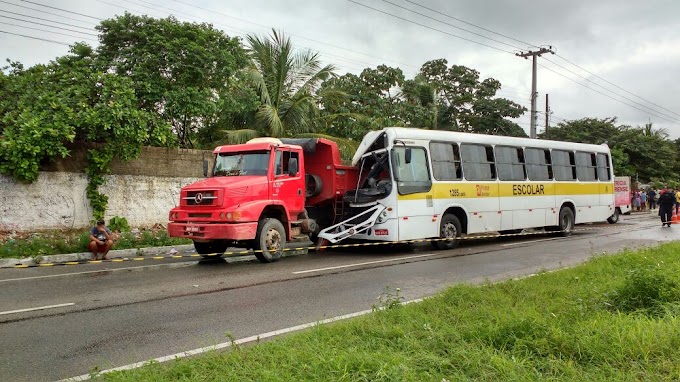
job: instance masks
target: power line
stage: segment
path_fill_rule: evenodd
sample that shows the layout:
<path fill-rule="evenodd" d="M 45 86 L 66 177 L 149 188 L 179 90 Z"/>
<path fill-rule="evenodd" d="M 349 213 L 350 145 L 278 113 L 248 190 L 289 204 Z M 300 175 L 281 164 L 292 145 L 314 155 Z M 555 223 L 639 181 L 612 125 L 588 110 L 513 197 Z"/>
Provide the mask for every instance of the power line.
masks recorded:
<path fill-rule="evenodd" d="M 394 59 L 379 57 L 371 54 L 358 51 L 326 42 L 296 34 L 288 33 L 289 35 L 324 45 L 349 52 L 384 61 L 395 63 L 404 66 L 420 69 L 420 66 L 400 62 Z M 213 13 L 247 23 L 271 30 L 271 27 L 240 18 L 224 13 L 179 0 L 172 0 L 181 4 Z"/>
<path fill-rule="evenodd" d="M 521 50 L 522 48 L 515 46 L 499 40 L 494 39 L 479 33 L 474 32 L 464 28 L 436 19 L 424 14 L 410 9 L 394 3 L 388 0 L 381 0 L 398 8 L 403 9 L 407 11 L 427 18 L 441 23 L 462 31 L 493 41 L 497 43 L 511 47 L 516 49 Z"/>
<path fill-rule="evenodd" d="M 473 26 L 474 27 L 491 33 L 523 44 L 529 47 L 533 47 L 540 48 L 539 46 L 508 36 L 480 26 L 455 17 L 436 10 L 422 5 L 410 0 L 404 0 L 404 1 L 425 9 L 452 19 L 467 25 Z"/>
<path fill-rule="evenodd" d="M 97 36 L 97 34 L 96 34 L 85 32 L 80 31 L 67 28 L 59 27 L 47 24 L 31 21 L 21 19 L 8 16 L 6 16 L 0 15 L 0 18 L 5 18 L 17 21 L 19 21 L 31 24 L 44 26 L 57 29 L 70 31 L 72 32 L 79 33 L 92 36 Z M 64 23 L 55 22 L 54 23 L 62 24 Z"/>
<path fill-rule="evenodd" d="M 500 48 L 489 45 L 470 39 L 450 33 L 445 31 L 422 24 L 390 13 L 367 5 L 358 2 L 353 0 L 347 0 L 350 2 L 358 5 L 392 17 L 435 31 L 454 37 L 460 39 L 480 45 L 496 50 L 506 53 L 512 54 L 514 53 Z"/>
<path fill-rule="evenodd" d="M 47 39 L 31 36 L 15 33 L 10 32 L 2 30 L 0 30 L 0 33 L 4 33 L 6 34 L 18 36 L 42 41 L 54 43 L 62 45 L 71 46 L 68 44 L 63 42 Z"/>
<path fill-rule="evenodd" d="M 69 34 L 52 31 L 45 29 L 37 28 L 26 26 L 24 26 L 16 24 L 8 23 L 0 21 L 0 24 L 12 26 L 22 28 L 34 30 L 49 33 L 62 35 L 76 38 L 80 39 L 84 37 L 80 36 Z M 54 27 L 54 28 L 63 29 L 63 28 Z"/>
<path fill-rule="evenodd" d="M 558 54 L 556 54 L 557 57 L 574 66 L 580 69 L 613 86 L 640 99 L 651 104 L 671 113 L 677 115 L 675 116 L 680 116 L 680 114 L 674 112 L 664 107 L 646 99 L 631 92 L 613 83 L 582 67 L 570 61 L 563 57 Z"/>
<path fill-rule="evenodd" d="M 541 64 L 538 64 L 543 68 L 554 73 L 588 89 L 595 92 L 605 96 L 606 97 L 618 102 L 635 109 L 672 123 L 677 123 L 677 121 L 673 121 L 668 119 L 649 112 L 649 110 L 644 110 L 632 105 L 615 98 L 598 90 L 594 89 L 567 76 L 552 69 Z"/>
<path fill-rule="evenodd" d="M 42 10 L 35 8 L 25 6 L 18 4 L 13 3 L 2 0 L 0 0 L 0 3 L 3 3 L 8 4 L 13 6 L 30 10 L 55 16 L 75 21 L 80 22 L 84 22 L 83 20 L 77 19 L 62 15 Z"/>
<path fill-rule="evenodd" d="M 65 12 L 78 15 L 85 17 L 94 19 L 100 21 L 103 19 L 99 18 L 92 16 L 72 11 L 63 9 L 56 7 L 50 6 L 43 4 L 31 1 L 26 0 L 22 0 L 20 1 L 40 6 Z"/>
<path fill-rule="evenodd" d="M 574 72 L 569 69 L 546 58 L 545 60 L 556 66 L 565 70 L 570 73 L 575 75 L 597 86 L 610 92 L 615 95 L 642 107 L 651 111 L 658 114 L 662 115 L 662 116 L 675 119 L 675 117 L 670 116 L 662 112 L 653 109 L 647 106 L 629 98 L 621 95 L 589 79 Z M 677 122 L 679 121 L 674 121 Z"/>
<path fill-rule="evenodd" d="M 38 17 L 9 11 L 4 10 L 0 10 L 0 12 L 2 12 L 20 16 L 38 20 L 45 21 L 53 23 L 65 25 L 82 29 L 88 30 L 92 30 L 92 28 L 75 25 L 56 21 L 51 20 Z"/>

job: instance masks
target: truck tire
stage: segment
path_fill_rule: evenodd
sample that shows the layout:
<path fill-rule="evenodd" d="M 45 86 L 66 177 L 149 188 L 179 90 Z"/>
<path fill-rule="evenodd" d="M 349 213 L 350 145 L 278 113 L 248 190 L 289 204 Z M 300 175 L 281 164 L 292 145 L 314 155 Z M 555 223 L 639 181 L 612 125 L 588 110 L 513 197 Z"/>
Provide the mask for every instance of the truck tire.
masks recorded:
<path fill-rule="evenodd" d="M 460 238 L 462 231 L 460 220 L 455 215 L 446 213 L 442 218 L 440 226 L 440 239 L 454 239 L 452 240 L 440 240 L 433 242 L 435 248 L 443 250 L 456 248 L 460 242 L 459 238 Z"/>
<path fill-rule="evenodd" d="M 217 256 L 222 254 L 227 250 L 227 246 L 226 242 L 222 241 L 198 242 L 194 240 L 194 245 L 196 252 L 204 257 L 212 257 Z"/>
<path fill-rule="evenodd" d="M 306 187 L 305 196 L 309 198 L 319 195 L 321 193 L 323 185 L 321 177 L 316 175 L 310 174 L 305 174 L 305 189 Z"/>
<path fill-rule="evenodd" d="M 254 245 L 255 255 L 260 262 L 267 263 L 276 261 L 281 258 L 286 244 L 286 234 L 284 226 L 278 219 L 272 218 L 266 218 L 259 221 Z"/>
<path fill-rule="evenodd" d="M 616 224 L 619 220 L 620 215 L 620 211 L 619 207 L 616 207 L 613 215 L 608 218 L 607 221 L 608 223 L 612 224 Z"/>

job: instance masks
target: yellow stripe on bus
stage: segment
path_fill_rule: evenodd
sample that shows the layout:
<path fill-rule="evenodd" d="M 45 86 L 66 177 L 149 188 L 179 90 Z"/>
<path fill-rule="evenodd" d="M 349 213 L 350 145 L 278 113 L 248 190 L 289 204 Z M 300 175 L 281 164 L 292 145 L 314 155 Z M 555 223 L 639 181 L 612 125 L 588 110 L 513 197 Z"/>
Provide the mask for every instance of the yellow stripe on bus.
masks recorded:
<path fill-rule="evenodd" d="M 430 196 L 436 199 L 460 198 L 499 197 L 519 197 L 553 195 L 586 195 L 609 194 L 613 195 L 613 182 L 583 183 L 585 182 L 547 182 L 543 183 L 535 182 L 519 182 L 515 183 L 509 182 L 498 183 L 494 182 L 480 183 L 464 182 L 450 183 L 434 183 L 431 190 L 429 192 L 398 196 L 398 200 L 419 200 Z"/>

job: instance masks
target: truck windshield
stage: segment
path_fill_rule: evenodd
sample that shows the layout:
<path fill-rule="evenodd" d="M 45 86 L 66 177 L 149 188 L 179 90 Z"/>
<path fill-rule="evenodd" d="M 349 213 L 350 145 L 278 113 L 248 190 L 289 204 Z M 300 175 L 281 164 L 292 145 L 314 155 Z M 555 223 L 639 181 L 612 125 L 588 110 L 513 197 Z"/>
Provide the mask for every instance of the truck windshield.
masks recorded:
<path fill-rule="evenodd" d="M 254 175 L 258 176 L 263 175 L 267 175 L 270 154 L 267 152 L 254 152 L 252 153 L 230 153 L 220 154 L 217 156 L 214 168 L 214 176 L 241 176 Z"/>

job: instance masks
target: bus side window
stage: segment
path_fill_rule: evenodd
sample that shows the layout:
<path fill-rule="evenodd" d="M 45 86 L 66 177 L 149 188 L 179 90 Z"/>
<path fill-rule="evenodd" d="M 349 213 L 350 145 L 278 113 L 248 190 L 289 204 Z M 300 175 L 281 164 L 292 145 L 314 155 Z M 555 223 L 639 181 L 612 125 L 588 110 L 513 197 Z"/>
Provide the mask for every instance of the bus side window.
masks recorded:
<path fill-rule="evenodd" d="M 420 147 L 408 147 L 411 151 L 411 161 L 406 164 L 406 147 L 398 146 L 393 148 L 394 163 L 397 165 L 394 171 L 395 177 L 397 181 L 397 187 L 399 194 L 403 195 L 430 191 L 432 185 L 426 153 L 424 148 Z"/>
<path fill-rule="evenodd" d="M 502 146 L 496 146 L 496 157 L 498 176 L 499 180 L 514 181 L 526 179 L 526 173 L 524 163 L 524 157 L 522 148 Z"/>
<path fill-rule="evenodd" d="M 553 177 L 553 172 L 551 164 L 551 159 L 549 150 L 532 148 L 526 148 L 524 151 L 525 163 L 528 179 L 534 181 L 540 181 L 551 180 Z"/>
<path fill-rule="evenodd" d="M 583 181 L 593 181 L 597 180 L 597 169 L 596 156 L 594 153 L 576 152 L 576 168 L 577 176 L 578 180 Z"/>
<path fill-rule="evenodd" d="M 489 146 L 474 144 L 461 144 L 461 157 L 463 164 L 464 175 L 467 180 L 495 180 L 496 178 L 495 159 L 494 161 L 493 147 Z"/>
<path fill-rule="evenodd" d="M 608 154 L 597 153 L 597 169 L 598 179 L 602 181 L 611 181 L 611 172 L 609 158 Z"/>
<path fill-rule="evenodd" d="M 459 180 L 462 178 L 462 174 L 460 160 L 460 155 L 458 145 L 454 143 L 432 142 L 430 144 L 430 152 L 432 164 L 433 175 L 436 180 Z"/>
<path fill-rule="evenodd" d="M 576 168 L 574 154 L 572 151 L 556 150 L 552 150 L 551 157 L 552 155 L 552 162 L 554 171 L 555 179 L 561 181 L 571 181 L 576 180 Z"/>

